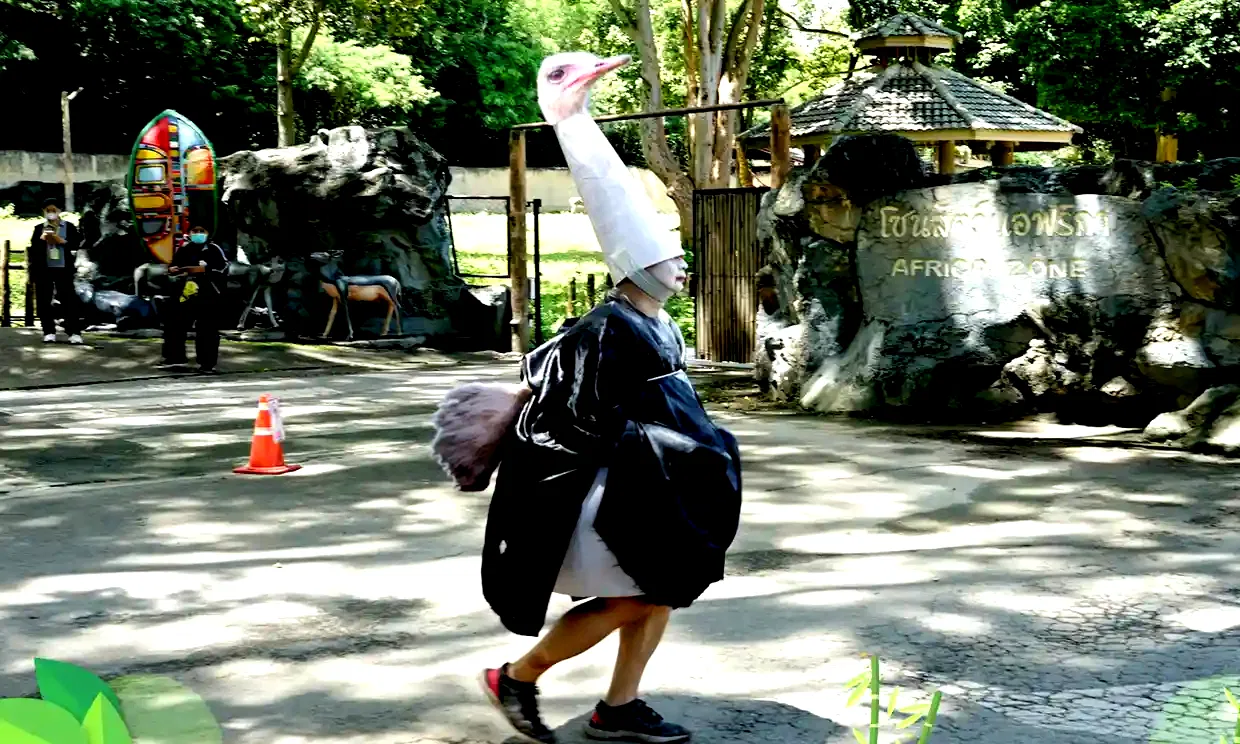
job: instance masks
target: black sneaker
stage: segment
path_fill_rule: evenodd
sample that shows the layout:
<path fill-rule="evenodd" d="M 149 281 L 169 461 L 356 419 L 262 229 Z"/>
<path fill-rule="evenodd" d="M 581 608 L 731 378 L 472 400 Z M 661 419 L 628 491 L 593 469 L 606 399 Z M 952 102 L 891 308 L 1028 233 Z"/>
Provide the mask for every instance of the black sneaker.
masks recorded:
<path fill-rule="evenodd" d="M 640 698 L 620 706 L 612 707 L 600 701 L 585 728 L 585 734 L 593 739 L 638 741 L 658 744 L 687 741 L 691 736 L 691 732 L 679 725 L 667 722 Z"/>
<path fill-rule="evenodd" d="M 502 714 L 507 722 L 518 732 L 518 736 L 521 740 L 535 744 L 555 744 L 556 738 L 553 732 L 542 722 L 538 708 L 538 689 L 534 683 L 523 683 L 506 675 L 508 664 L 498 669 L 485 669 L 480 679 L 489 700 Z"/>

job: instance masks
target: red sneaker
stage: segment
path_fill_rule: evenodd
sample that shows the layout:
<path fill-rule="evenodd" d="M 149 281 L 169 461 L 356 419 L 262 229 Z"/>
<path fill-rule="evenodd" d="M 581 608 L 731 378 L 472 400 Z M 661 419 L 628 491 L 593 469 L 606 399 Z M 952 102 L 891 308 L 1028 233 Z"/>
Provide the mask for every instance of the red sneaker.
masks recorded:
<path fill-rule="evenodd" d="M 517 681 L 506 674 L 508 664 L 498 669 L 490 668 L 483 670 L 480 681 L 488 699 L 503 716 L 506 722 L 515 730 L 521 740 L 535 744 L 556 744 L 556 736 L 541 720 L 538 705 L 538 689 L 535 684 Z"/>

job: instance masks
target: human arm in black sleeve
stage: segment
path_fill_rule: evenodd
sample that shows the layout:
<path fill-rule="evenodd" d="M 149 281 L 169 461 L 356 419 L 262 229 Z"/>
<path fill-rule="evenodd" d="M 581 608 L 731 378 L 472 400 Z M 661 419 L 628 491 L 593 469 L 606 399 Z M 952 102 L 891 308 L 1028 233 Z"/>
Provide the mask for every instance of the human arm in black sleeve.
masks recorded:
<path fill-rule="evenodd" d="M 584 319 L 564 336 L 530 353 L 523 362 L 522 376 L 535 393 L 518 420 L 518 434 L 554 460 L 573 460 L 573 467 L 598 466 L 605 462 L 624 429 L 627 417 L 626 402 L 634 390 L 628 373 L 632 360 L 625 347 L 632 344 L 632 335 L 624 320 L 611 313 Z"/>
<path fill-rule="evenodd" d="M 229 266 L 229 262 L 225 253 L 221 246 L 213 242 L 204 247 L 201 260 L 206 262 L 207 275 L 217 282 L 223 282 L 227 277 Z"/>

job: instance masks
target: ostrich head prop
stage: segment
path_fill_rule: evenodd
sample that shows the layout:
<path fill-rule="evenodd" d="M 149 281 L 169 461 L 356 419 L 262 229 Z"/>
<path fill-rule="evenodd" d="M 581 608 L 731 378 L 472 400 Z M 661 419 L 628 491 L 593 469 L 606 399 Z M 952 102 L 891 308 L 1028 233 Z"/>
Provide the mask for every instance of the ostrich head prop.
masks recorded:
<path fill-rule="evenodd" d="M 608 269 L 615 284 L 627 279 L 657 300 L 664 302 L 683 286 L 685 267 L 678 233 L 660 228 L 658 214 L 641 184 L 623 163 L 588 112 L 589 90 L 603 76 L 630 62 L 628 55 L 604 59 L 582 51 L 554 55 L 544 60 L 538 73 L 538 100 L 546 121 L 553 125 L 570 170 L 603 252 Z"/>
<path fill-rule="evenodd" d="M 585 52 L 572 52 L 550 56 L 543 61 L 538 74 L 538 101 L 547 123 L 557 124 L 573 115 L 587 112 L 590 90 L 597 81 L 607 74 L 626 65 L 631 61 L 631 56 L 625 55 L 604 59 Z"/>

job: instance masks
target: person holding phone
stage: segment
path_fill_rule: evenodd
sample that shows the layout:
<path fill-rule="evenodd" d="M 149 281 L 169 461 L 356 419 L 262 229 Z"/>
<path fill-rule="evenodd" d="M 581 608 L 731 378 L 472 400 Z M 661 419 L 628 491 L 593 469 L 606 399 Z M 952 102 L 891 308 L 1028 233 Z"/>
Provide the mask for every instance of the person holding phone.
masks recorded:
<path fill-rule="evenodd" d="M 53 299 L 58 299 L 63 316 L 63 326 L 70 344 L 79 345 L 84 343 L 80 333 L 79 300 L 73 286 L 76 252 L 80 246 L 80 237 L 76 226 L 63 220 L 58 201 L 50 198 L 43 205 L 43 221 L 34 227 L 27 255 L 28 272 L 36 294 L 37 311 L 41 321 L 44 343 L 55 343 L 57 330 L 52 308 Z"/>
<path fill-rule="evenodd" d="M 199 373 L 213 373 L 217 364 L 220 339 L 218 318 L 229 267 L 227 255 L 219 245 L 209 240 L 206 227 L 194 226 L 190 232 L 188 241 L 177 250 L 169 267 L 169 275 L 176 277 L 188 277 L 180 292 L 174 294 L 168 321 L 165 325 L 161 366 L 174 366 L 186 364 L 186 334 L 191 323 L 195 328 L 195 352 Z"/>

